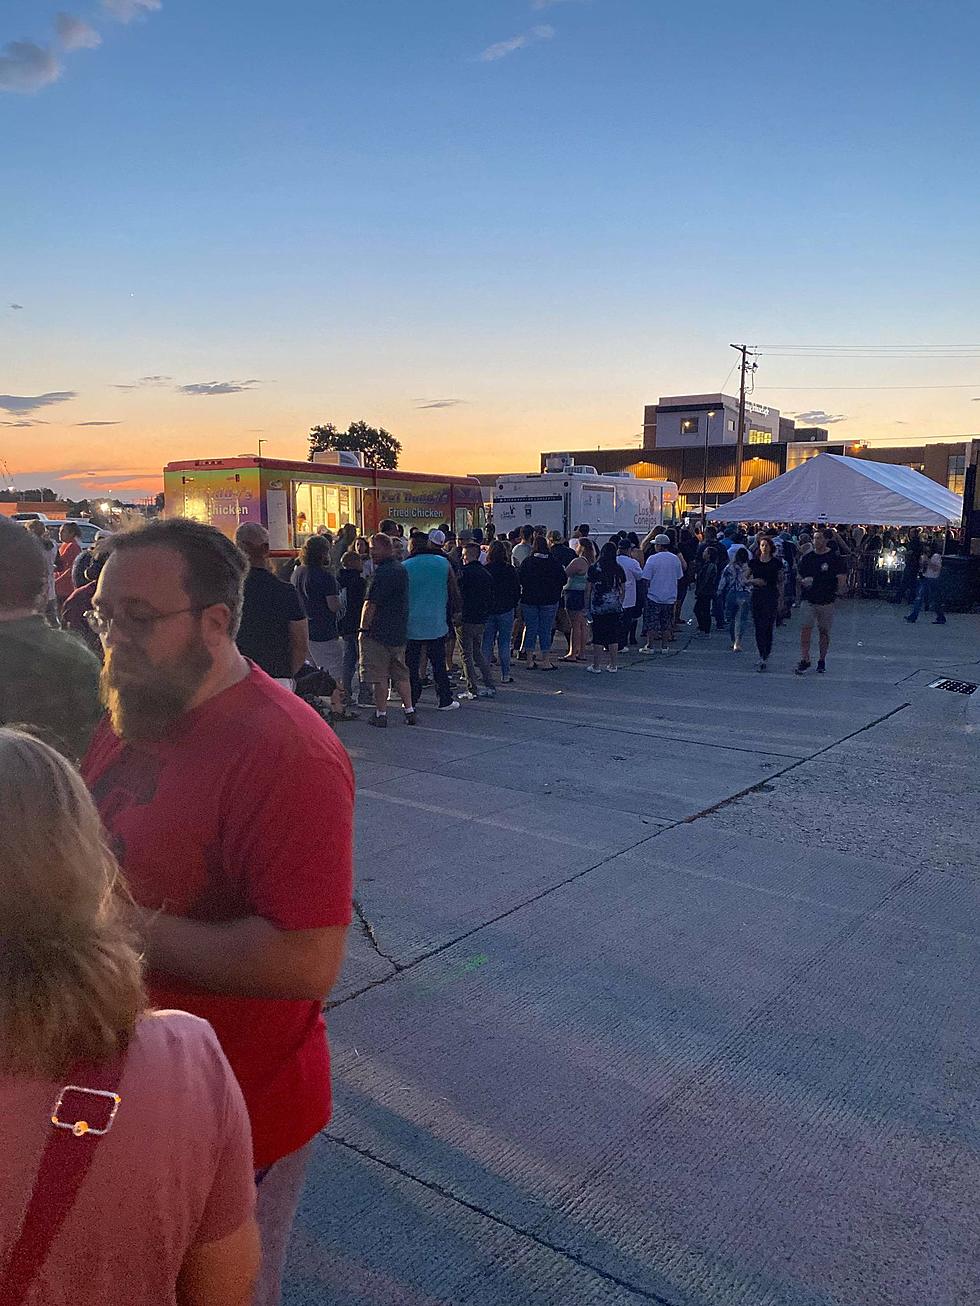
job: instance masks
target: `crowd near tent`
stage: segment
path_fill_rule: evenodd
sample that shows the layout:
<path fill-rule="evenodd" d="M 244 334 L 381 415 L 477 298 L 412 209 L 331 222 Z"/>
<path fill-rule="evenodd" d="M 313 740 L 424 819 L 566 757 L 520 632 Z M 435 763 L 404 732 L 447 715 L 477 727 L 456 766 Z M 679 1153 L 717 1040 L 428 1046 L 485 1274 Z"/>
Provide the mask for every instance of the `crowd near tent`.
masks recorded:
<path fill-rule="evenodd" d="M 962 498 L 912 468 L 822 452 L 794 469 L 706 514 L 713 521 L 777 522 L 855 524 L 890 526 L 959 526 L 962 515 Z"/>

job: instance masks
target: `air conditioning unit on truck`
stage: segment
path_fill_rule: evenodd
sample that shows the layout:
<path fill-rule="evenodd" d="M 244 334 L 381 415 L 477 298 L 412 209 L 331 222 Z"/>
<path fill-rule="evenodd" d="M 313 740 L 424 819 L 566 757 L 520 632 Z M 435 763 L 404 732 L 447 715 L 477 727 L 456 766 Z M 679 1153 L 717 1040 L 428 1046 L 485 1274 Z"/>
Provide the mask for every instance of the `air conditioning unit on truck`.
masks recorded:
<path fill-rule="evenodd" d="M 640 479 L 629 473 L 600 474 L 591 466 L 575 465 L 569 455 L 551 455 L 546 460 L 546 470 L 542 473 L 508 474 L 498 478 L 492 494 L 492 517 L 497 533 L 506 535 L 513 528 L 527 525 L 560 531 L 566 539 L 578 525 L 589 524 L 591 538 L 601 544 L 621 531 L 634 532 L 641 538 L 657 525 L 668 524 L 675 520 L 678 488 L 675 482 Z"/>

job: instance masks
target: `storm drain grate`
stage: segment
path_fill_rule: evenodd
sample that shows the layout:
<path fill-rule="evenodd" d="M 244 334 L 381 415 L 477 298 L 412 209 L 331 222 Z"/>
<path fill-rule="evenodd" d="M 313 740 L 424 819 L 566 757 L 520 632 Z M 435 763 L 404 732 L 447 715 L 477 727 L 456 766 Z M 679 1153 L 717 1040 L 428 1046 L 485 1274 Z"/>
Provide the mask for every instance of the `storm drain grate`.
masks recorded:
<path fill-rule="evenodd" d="M 954 693 L 969 695 L 974 693 L 979 686 L 975 683 L 961 680 L 951 679 L 941 679 L 930 682 L 929 687 Z"/>

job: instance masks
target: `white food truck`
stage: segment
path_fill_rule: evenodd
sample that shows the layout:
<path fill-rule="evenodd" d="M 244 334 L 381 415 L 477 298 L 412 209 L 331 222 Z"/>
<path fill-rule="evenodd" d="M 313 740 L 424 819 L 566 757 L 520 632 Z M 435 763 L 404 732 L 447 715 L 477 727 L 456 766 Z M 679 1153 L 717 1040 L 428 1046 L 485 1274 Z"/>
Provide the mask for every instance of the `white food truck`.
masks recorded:
<path fill-rule="evenodd" d="M 591 538 L 601 544 L 620 531 L 635 532 L 641 539 L 656 525 L 675 522 L 678 488 L 675 482 L 641 479 L 628 472 L 599 474 L 593 466 L 575 465 L 570 455 L 548 455 L 544 472 L 502 475 L 498 478 L 492 494 L 492 519 L 497 533 L 505 535 L 514 528 L 528 525 L 560 530 L 566 539 L 578 525 L 589 524 Z"/>

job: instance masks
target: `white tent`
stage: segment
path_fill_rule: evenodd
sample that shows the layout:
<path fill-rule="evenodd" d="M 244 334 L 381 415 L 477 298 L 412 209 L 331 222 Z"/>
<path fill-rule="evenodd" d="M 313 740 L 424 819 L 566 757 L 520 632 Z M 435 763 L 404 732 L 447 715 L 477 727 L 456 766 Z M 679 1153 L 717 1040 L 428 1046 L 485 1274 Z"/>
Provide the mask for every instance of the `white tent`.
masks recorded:
<path fill-rule="evenodd" d="M 744 521 L 932 526 L 958 525 L 962 516 L 962 498 L 911 468 L 822 452 L 794 469 L 706 514 L 713 521 Z"/>

